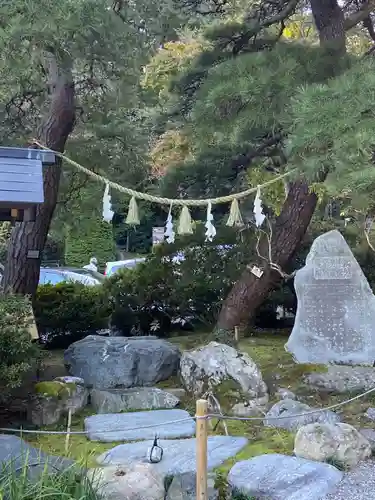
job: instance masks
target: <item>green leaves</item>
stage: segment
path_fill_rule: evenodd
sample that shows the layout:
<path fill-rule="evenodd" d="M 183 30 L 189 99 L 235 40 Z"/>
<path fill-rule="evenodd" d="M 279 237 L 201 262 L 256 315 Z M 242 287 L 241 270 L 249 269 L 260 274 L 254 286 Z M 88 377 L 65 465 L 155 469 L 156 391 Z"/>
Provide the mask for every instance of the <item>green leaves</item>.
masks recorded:
<path fill-rule="evenodd" d="M 29 370 L 36 361 L 38 350 L 31 338 L 29 328 L 31 324 L 30 315 L 32 310 L 28 298 L 9 295 L 5 296 L 1 294 L 0 299 L 0 377 L 1 397 L 5 397 L 10 388 L 18 387 L 21 384 L 23 375 Z"/>
<path fill-rule="evenodd" d="M 375 125 L 375 95 L 373 90 L 375 83 L 375 63 L 371 58 L 359 61 L 350 69 L 340 76 L 330 80 L 327 84 L 306 86 L 299 89 L 292 101 L 291 111 L 287 125 L 290 131 L 287 145 L 290 168 L 296 167 L 310 179 L 317 179 L 320 172 L 328 172 L 328 186 L 338 192 L 346 189 L 350 191 L 365 190 L 374 185 L 375 175 L 373 164 L 373 156 Z"/>

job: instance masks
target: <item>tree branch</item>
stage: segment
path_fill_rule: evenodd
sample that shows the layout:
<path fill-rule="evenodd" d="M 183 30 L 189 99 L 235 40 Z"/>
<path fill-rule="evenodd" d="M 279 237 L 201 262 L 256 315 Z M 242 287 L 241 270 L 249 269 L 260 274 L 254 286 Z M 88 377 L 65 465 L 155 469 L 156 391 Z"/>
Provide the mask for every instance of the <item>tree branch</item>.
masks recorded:
<path fill-rule="evenodd" d="M 367 30 L 369 35 L 374 42 L 375 40 L 375 31 L 373 23 L 370 15 L 363 21 L 363 25 Z"/>
<path fill-rule="evenodd" d="M 351 29 L 367 18 L 368 18 L 371 13 L 375 11 L 375 0 L 370 0 L 361 6 L 359 10 L 347 17 L 344 22 L 344 28 L 346 31 Z"/>
<path fill-rule="evenodd" d="M 201 0 L 180 0 L 180 2 L 176 0 L 175 1 L 176 4 L 180 3 L 181 5 L 178 6 L 184 8 L 182 9 L 193 11 L 199 15 L 205 16 L 212 15 L 220 15 L 225 14 L 227 5 L 228 5 L 228 0 L 211 0 L 211 6 L 207 5 L 207 3 Z M 202 8 L 202 4 L 206 4 L 203 10 Z"/>
<path fill-rule="evenodd" d="M 267 149 L 275 146 L 279 144 L 283 138 L 283 133 L 276 133 L 276 134 L 268 138 L 261 144 L 257 148 L 253 148 L 249 151 L 245 153 L 241 154 L 234 158 L 231 164 L 231 168 L 237 170 L 237 173 L 242 167 L 247 167 L 250 162 L 258 156 L 262 156 Z"/>
<path fill-rule="evenodd" d="M 290 0 L 287 4 L 279 13 L 260 23 L 260 27 L 265 28 L 277 23 L 282 22 L 288 17 L 293 14 L 300 0 Z"/>

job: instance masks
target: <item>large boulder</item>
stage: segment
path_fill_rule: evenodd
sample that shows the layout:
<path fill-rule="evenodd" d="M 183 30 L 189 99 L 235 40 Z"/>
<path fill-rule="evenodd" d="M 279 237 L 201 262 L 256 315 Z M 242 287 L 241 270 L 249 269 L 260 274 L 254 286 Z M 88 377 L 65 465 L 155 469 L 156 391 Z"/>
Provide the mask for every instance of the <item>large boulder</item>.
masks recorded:
<path fill-rule="evenodd" d="M 273 500 L 320 500 L 333 490 L 342 478 L 344 474 L 331 465 L 278 454 L 259 455 L 247 461 L 237 462 L 230 471 L 228 477 L 228 484 L 233 492 L 251 498 Z"/>
<path fill-rule="evenodd" d="M 207 345 L 194 350 L 183 352 L 180 363 L 180 373 L 182 381 L 187 391 L 198 397 L 202 395 L 207 391 L 212 391 L 220 400 L 220 395 L 224 395 L 227 400 L 232 400 L 233 403 L 259 400 L 259 404 L 263 406 L 268 396 L 267 387 L 263 380 L 261 372 L 255 362 L 245 353 L 240 352 L 228 345 L 212 342 Z"/>
<path fill-rule="evenodd" d="M 372 448 L 373 454 L 375 453 L 375 430 L 370 428 L 362 428 L 364 429 L 360 429 L 359 431 L 364 438 L 369 442 Z"/>
<path fill-rule="evenodd" d="M 138 388 L 116 389 L 101 390 L 97 389 L 92 389 L 91 394 L 91 405 L 97 413 L 117 413 L 125 411 L 140 410 L 173 409 L 179 404 L 179 399 L 172 394 L 157 388 L 140 387 Z"/>
<path fill-rule="evenodd" d="M 343 423 L 330 424 L 326 423 L 315 423 L 300 428 L 296 435 L 295 440 L 294 452 L 297 456 L 308 459 L 324 462 L 332 461 L 345 468 L 350 468 L 356 465 L 360 461 L 370 457 L 372 453 L 372 447 L 367 439 L 351 425 Z"/>
<path fill-rule="evenodd" d="M 143 463 L 138 463 L 128 466 L 117 466 L 92 469 L 88 471 L 88 476 L 97 492 L 103 500 L 164 500 L 165 495 L 164 480 L 151 464 Z"/>
<path fill-rule="evenodd" d="M 177 373 L 180 357 L 180 350 L 171 343 L 161 339 L 142 337 L 137 338 L 89 336 L 82 340 L 74 343 L 65 351 L 65 362 L 71 374 L 83 378 L 87 386 L 102 389 L 125 387 L 152 386 L 160 381 L 165 380 Z"/>
<path fill-rule="evenodd" d="M 58 422 L 63 416 L 68 414 L 69 410 L 73 415 L 83 409 L 88 404 L 88 390 L 84 385 L 84 380 L 77 377 L 59 377 L 52 381 L 48 381 L 40 382 L 35 385 L 35 393 L 32 397 L 28 409 L 28 419 L 35 425 L 39 426 L 52 425 Z"/>
<path fill-rule="evenodd" d="M 361 268 L 344 238 L 338 230 L 332 230 L 316 238 L 312 245 L 304 267 L 297 271 L 294 282 L 298 303 L 294 327 L 285 347 L 299 363 L 309 363 L 328 364 L 333 363 L 351 365 L 373 365 L 375 358 L 375 337 L 373 333 L 375 326 L 375 297 Z"/>
<path fill-rule="evenodd" d="M 290 399 L 284 399 L 273 405 L 266 415 L 263 422 L 265 426 L 285 429 L 291 431 L 296 431 L 301 427 L 314 422 L 324 422 L 335 423 L 340 421 L 340 417 L 335 413 L 329 410 L 322 410 L 310 407 L 309 405 Z"/>

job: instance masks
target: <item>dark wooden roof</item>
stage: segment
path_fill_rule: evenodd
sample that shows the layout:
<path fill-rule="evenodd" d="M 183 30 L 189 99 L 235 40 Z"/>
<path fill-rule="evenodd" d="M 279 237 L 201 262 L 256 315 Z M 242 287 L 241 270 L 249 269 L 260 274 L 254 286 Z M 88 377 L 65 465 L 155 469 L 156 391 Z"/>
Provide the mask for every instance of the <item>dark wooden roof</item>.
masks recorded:
<path fill-rule="evenodd" d="M 43 184 L 43 174 L 42 170 L 43 164 L 51 164 L 55 163 L 55 155 L 51 152 L 42 150 L 23 148 L 18 148 L 0 147 L 0 206 L 9 206 L 13 208 L 20 208 L 27 206 L 43 203 L 44 199 Z"/>

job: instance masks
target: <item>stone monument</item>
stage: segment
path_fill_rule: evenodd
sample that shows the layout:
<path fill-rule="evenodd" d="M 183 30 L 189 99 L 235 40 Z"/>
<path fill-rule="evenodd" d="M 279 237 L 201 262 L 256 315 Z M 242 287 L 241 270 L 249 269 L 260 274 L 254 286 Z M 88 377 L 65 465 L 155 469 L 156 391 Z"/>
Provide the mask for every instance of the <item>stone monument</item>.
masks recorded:
<path fill-rule="evenodd" d="M 314 241 L 306 260 L 305 266 L 296 273 L 295 286 L 298 302 L 294 328 L 285 347 L 294 357 L 296 362 L 303 363 L 362 365 L 373 365 L 375 358 L 375 297 L 364 274 L 340 231 L 334 230 L 320 236 Z"/>

